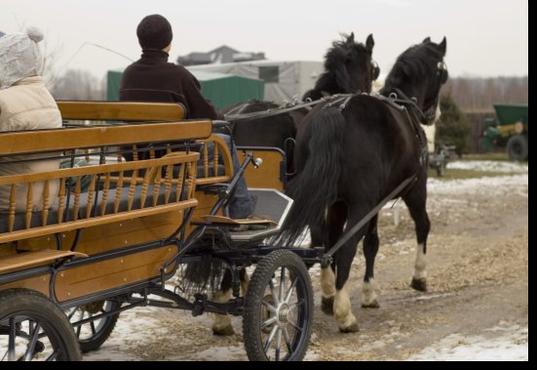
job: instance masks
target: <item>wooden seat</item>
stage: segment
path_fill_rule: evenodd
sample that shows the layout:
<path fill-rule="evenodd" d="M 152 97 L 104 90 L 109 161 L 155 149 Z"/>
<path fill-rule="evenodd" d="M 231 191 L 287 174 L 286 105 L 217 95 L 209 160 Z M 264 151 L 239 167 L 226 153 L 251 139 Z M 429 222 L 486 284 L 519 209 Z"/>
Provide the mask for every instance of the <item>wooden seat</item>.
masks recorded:
<path fill-rule="evenodd" d="M 47 250 L 43 250 L 32 252 L 27 252 L 18 254 L 0 259 L 0 274 L 14 271 L 18 271 L 26 268 L 49 264 L 56 260 L 75 257 L 89 257 L 85 254 L 76 252 L 55 250 L 45 249 Z"/>

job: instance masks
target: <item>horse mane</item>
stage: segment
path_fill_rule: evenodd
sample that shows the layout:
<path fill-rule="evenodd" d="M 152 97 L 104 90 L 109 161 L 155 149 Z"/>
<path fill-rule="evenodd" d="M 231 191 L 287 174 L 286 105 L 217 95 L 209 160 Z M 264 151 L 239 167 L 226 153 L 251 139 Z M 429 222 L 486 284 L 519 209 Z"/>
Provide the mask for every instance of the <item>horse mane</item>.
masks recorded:
<path fill-rule="evenodd" d="M 326 53 L 324 59 L 324 71 L 317 80 L 313 89 L 309 91 L 305 94 L 304 99 L 308 97 L 317 97 L 322 96 L 322 90 L 331 93 L 348 93 L 352 89 L 349 85 L 349 77 L 346 68 L 346 60 L 352 48 L 356 49 L 360 53 L 368 53 L 366 46 L 362 43 L 354 42 L 354 35 L 341 34 L 343 40 L 333 42 L 331 47 Z M 352 42 L 348 41 L 352 38 Z"/>
<path fill-rule="evenodd" d="M 249 113 L 256 112 L 269 109 L 277 108 L 279 106 L 273 102 L 269 101 L 262 101 L 255 99 L 252 100 L 248 101 L 248 105 L 243 112 L 244 113 Z"/>
<path fill-rule="evenodd" d="M 386 79 L 383 87 L 380 92 L 383 95 L 389 94 L 396 87 L 400 87 L 404 81 L 412 81 L 421 79 L 431 75 L 435 67 L 429 61 L 442 57 L 441 53 L 435 48 L 433 44 L 422 43 L 411 46 L 398 57 L 392 69 Z"/>

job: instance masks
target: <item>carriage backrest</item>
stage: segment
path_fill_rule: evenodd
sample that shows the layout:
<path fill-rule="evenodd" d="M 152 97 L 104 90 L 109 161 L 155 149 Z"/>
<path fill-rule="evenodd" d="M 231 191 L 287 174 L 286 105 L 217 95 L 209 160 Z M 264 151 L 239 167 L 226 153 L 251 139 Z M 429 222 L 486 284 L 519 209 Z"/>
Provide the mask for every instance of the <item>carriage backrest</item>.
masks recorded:
<path fill-rule="evenodd" d="M 163 122 L 180 121 L 186 118 L 186 110 L 184 105 L 180 103 L 134 102 L 114 102 L 92 101 L 57 101 L 58 106 L 64 120 L 82 120 L 105 121 L 109 120 L 120 121 L 154 121 Z"/>
<path fill-rule="evenodd" d="M 118 152 L 114 163 L 106 163 L 107 149 L 121 145 L 133 145 L 150 141 L 154 143 L 186 140 L 205 139 L 210 136 L 212 127 L 211 120 L 147 124 L 137 124 L 134 131 L 131 125 L 108 126 L 0 133 L 0 158 L 3 166 L 11 160 L 20 161 L 28 157 L 32 160 L 47 158 L 73 158 L 88 155 L 87 150 L 101 158 L 101 163 L 77 168 L 67 168 L 0 176 L 0 185 L 7 209 L 0 210 L 0 244 L 124 220 L 194 207 L 197 203 L 194 198 L 196 171 L 199 153 L 174 152 L 161 158 L 124 162 Z M 87 190 L 83 191 L 83 183 L 88 183 Z"/>
<path fill-rule="evenodd" d="M 172 92 L 158 90 L 136 89 L 124 89 L 122 93 L 122 98 L 130 101 L 113 102 L 93 101 L 56 101 L 65 121 L 114 121 L 118 123 L 131 122 L 175 122 L 184 120 L 187 114 L 186 108 L 181 102 L 183 98 Z M 212 136 L 204 140 L 198 140 L 200 145 L 186 147 L 176 143 L 172 146 L 170 150 L 198 150 L 201 155 L 197 167 L 197 184 L 205 185 L 229 181 L 233 174 L 233 169 L 229 150 L 223 141 L 218 136 Z M 139 159 L 154 159 L 167 153 L 170 149 L 155 150 L 152 146 L 151 132 L 137 133 L 133 131 L 131 136 L 147 139 L 137 143 L 133 142 L 132 137 L 125 141 L 131 145 L 129 154 L 124 147 L 124 155 L 128 160 Z M 198 134 L 200 128 L 195 121 L 191 126 L 185 125 L 185 130 L 190 131 L 193 138 L 201 138 L 206 136 Z M 82 125 L 75 125 L 71 122 L 66 126 L 84 126 Z M 168 143 L 173 143 L 173 135 L 171 135 Z M 139 132 L 139 125 L 135 128 Z M 162 101 L 171 101 L 163 104 Z M 109 134 L 114 130 L 108 130 Z M 75 144 L 74 147 L 81 148 Z M 36 137 L 36 140 L 43 140 Z M 56 138 L 50 141 L 55 142 Z"/>

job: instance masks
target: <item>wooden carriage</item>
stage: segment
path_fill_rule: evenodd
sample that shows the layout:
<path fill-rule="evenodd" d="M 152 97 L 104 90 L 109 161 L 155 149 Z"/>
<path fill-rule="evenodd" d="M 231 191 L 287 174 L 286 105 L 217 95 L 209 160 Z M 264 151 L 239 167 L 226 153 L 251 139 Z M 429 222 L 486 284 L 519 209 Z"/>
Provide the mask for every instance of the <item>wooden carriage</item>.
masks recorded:
<path fill-rule="evenodd" d="M 229 186 L 239 174 L 234 173 L 230 151 L 222 138 L 212 133 L 214 124 L 208 120 L 183 120 L 184 110 L 180 105 L 149 103 L 58 102 L 66 125 L 62 129 L 0 133 L 0 165 L 39 161 L 51 164 L 55 168 L 36 172 L 0 176 L 0 190 L 10 198 L 4 200 L 8 207 L 0 210 L 0 355 L 9 360 L 44 358 L 62 360 L 80 360 L 80 353 L 97 348 L 106 340 L 121 311 L 141 305 L 152 305 L 224 314 L 244 315 L 252 341 L 246 345 L 250 359 L 267 359 L 259 332 L 259 317 L 251 313 L 262 305 L 263 291 L 273 279 L 266 273 L 286 266 L 290 272 L 287 278 L 300 277 L 295 293 L 307 301 L 300 319 L 301 331 L 296 333 L 285 359 L 303 358 L 310 333 L 311 311 L 311 286 L 302 260 L 316 259 L 314 254 L 299 256 L 259 243 L 282 223 L 291 201 L 278 192 L 284 185 L 285 158 L 279 150 L 268 148 L 243 148 L 238 151 L 249 187 L 256 188 L 269 212 L 276 212 L 272 229 L 230 235 L 227 227 L 241 225 L 241 220 L 232 220 L 224 214 L 222 206 L 229 196 Z M 213 243 L 210 254 L 227 262 L 233 273 L 235 299 L 227 303 L 215 303 L 202 296 L 191 302 L 166 290 L 165 282 L 175 274 L 180 262 L 200 258 L 188 239 L 198 240 L 212 229 L 230 236 L 231 246 L 221 249 Z M 250 298 L 239 296 L 235 272 L 257 262 L 265 264 Z M 73 324 L 68 325 L 74 311 L 82 307 L 92 315 Z M 87 341 L 80 340 L 80 326 L 90 323 L 93 334 Z M 148 299 L 151 293 L 169 300 L 154 302 Z M 21 338 L 27 341 L 22 353 L 15 343 Z M 247 166 L 254 157 L 264 166 Z M 97 319 L 104 323 L 96 329 L 94 323 Z M 265 256 L 276 253 L 269 261 Z M 241 245 L 239 250 L 232 245 Z"/>

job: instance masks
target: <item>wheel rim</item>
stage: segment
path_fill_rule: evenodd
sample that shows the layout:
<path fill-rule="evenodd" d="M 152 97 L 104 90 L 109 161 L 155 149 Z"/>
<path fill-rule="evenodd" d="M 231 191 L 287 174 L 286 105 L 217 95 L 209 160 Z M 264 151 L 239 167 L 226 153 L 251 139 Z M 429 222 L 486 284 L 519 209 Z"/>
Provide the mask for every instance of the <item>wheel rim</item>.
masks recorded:
<path fill-rule="evenodd" d="M 88 305 L 78 306 L 68 310 L 66 314 L 68 318 L 74 327 L 75 335 L 80 343 L 87 343 L 98 339 L 103 333 L 105 331 L 108 324 L 113 319 L 112 315 L 80 324 L 78 323 L 91 317 L 108 313 L 114 310 L 116 305 L 111 301 L 106 301 L 102 302 L 99 302 Z"/>
<path fill-rule="evenodd" d="M 307 303 L 305 282 L 300 278 L 300 274 L 295 273 L 288 267 L 280 267 L 275 272 L 272 279 L 268 282 L 265 293 L 265 298 L 270 297 L 270 299 L 263 299 L 260 309 L 260 327 L 261 343 L 267 360 L 274 361 L 285 361 L 292 360 L 297 351 L 302 345 L 305 339 L 306 327 L 310 313 Z"/>
<path fill-rule="evenodd" d="M 39 317 L 25 312 L 21 312 L 5 318 L 0 318 L 0 351 L 0 361 L 55 361 L 68 360 L 67 352 L 61 335 L 45 317 Z M 7 347 L 6 351 L 2 350 Z"/>

